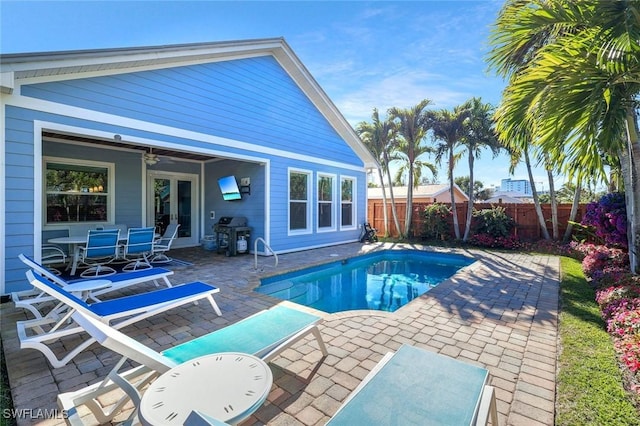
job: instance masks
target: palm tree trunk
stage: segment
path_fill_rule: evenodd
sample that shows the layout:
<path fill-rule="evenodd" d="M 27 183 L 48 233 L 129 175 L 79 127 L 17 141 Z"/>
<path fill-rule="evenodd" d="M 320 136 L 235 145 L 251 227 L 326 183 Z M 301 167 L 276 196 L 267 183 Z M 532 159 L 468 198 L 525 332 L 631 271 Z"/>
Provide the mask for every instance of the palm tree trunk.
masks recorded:
<path fill-rule="evenodd" d="M 558 206 L 553 177 L 553 172 L 549 163 L 550 163 L 549 155 L 544 152 L 544 156 L 549 186 L 550 199 L 552 226 L 552 233 L 554 241 L 559 239 L 558 212 Z"/>
<path fill-rule="evenodd" d="M 450 189 L 451 205 L 453 218 L 454 232 L 456 240 L 460 240 L 460 233 L 459 224 L 455 199 L 454 188 L 454 175 L 453 177 L 454 161 L 453 148 L 450 148 L 449 159 L 449 181 Z"/>
<path fill-rule="evenodd" d="M 577 214 L 578 209 L 581 196 L 581 187 L 582 185 L 581 180 L 582 176 L 579 174 L 577 180 L 572 206 L 570 213 L 569 219 L 565 233 L 563 237 L 563 242 L 568 242 L 571 236 L 573 227 L 572 222 L 574 222 Z"/>
<path fill-rule="evenodd" d="M 388 215 L 387 208 L 387 199 L 384 181 L 383 178 L 383 172 L 381 168 L 378 168 L 379 180 L 380 178 L 382 192 L 383 202 L 383 209 L 384 231 L 384 236 L 389 237 Z M 372 223 L 371 225 L 375 227 Z"/>
<path fill-rule="evenodd" d="M 524 152 L 525 162 L 530 182 L 532 188 L 532 192 L 534 204 L 542 234 L 545 240 L 549 240 L 550 238 L 546 225 L 546 223 L 540 204 L 538 194 L 536 189 L 534 180 L 532 172 L 531 164 L 528 152 L 528 148 L 525 147 Z"/>
<path fill-rule="evenodd" d="M 389 164 L 388 157 L 385 152 L 384 158 L 385 156 L 385 164 L 387 164 L 386 171 L 389 185 L 389 189 L 391 202 L 391 208 L 395 226 L 400 238 L 402 238 L 402 231 L 400 227 L 397 211 L 397 208 L 393 191 L 393 183 L 391 178 L 390 169 L 388 165 Z"/>
<path fill-rule="evenodd" d="M 468 198 L 469 198 L 466 216 L 465 233 L 464 231 L 463 241 L 465 242 L 468 240 L 470 232 L 472 216 L 473 212 L 474 194 L 473 195 L 474 187 L 474 176 L 473 172 L 474 164 L 474 155 L 473 150 L 469 147 L 469 155 L 468 159 L 469 167 L 469 181 Z"/>
<path fill-rule="evenodd" d="M 405 223 L 405 227 L 404 236 L 409 239 L 410 239 L 412 212 L 412 205 L 413 189 L 414 175 L 413 177 L 414 170 L 413 163 L 410 163 L 408 170 L 408 182 L 407 193 L 406 206 Z"/>
<path fill-rule="evenodd" d="M 638 135 L 635 112 L 630 106 L 627 112 L 626 126 L 627 136 L 627 145 L 625 150 L 621 152 L 620 158 L 621 168 L 625 183 L 626 210 L 627 216 L 627 231 L 630 265 L 632 273 L 637 273 L 640 269 L 640 158 L 640 143 Z"/>

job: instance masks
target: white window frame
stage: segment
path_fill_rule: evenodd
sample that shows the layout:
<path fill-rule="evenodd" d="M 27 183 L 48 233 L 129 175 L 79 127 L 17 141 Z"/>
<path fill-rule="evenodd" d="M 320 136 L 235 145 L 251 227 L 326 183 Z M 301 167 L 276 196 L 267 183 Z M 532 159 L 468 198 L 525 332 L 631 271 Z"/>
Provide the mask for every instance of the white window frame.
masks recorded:
<path fill-rule="evenodd" d="M 288 235 L 299 235 L 310 234 L 312 231 L 312 217 L 311 213 L 312 209 L 312 185 L 313 173 L 309 170 L 294 168 L 288 168 L 287 178 L 287 225 Z M 301 174 L 307 176 L 307 200 L 291 200 L 291 174 Z M 306 228 L 302 229 L 291 229 L 291 202 L 306 202 Z"/>
<path fill-rule="evenodd" d="M 336 231 L 337 213 L 336 203 L 337 197 L 337 174 L 321 173 L 317 173 L 315 197 L 316 205 L 316 228 L 318 233 Z M 330 178 L 332 182 L 331 194 L 332 198 L 331 202 L 323 201 L 321 203 L 319 195 L 320 181 L 323 178 Z M 331 226 L 320 227 L 320 204 L 330 204 L 331 220 Z"/>
<path fill-rule="evenodd" d="M 115 224 L 115 163 L 101 162 L 89 160 L 65 158 L 61 157 L 51 157 L 47 156 L 42 159 L 43 174 L 42 175 L 43 188 L 42 195 L 42 222 L 44 230 L 60 229 L 60 227 L 67 227 L 82 224 Z M 48 163 L 53 163 L 69 165 L 86 166 L 98 167 L 107 169 L 108 177 L 108 186 L 106 194 L 107 200 L 107 221 L 67 222 L 58 222 L 47 223 L 47 167 Z"/>
<path fill-rule="evenodd" d="M 357 178 L 353 176 L 341 175 L 340 179 L 339 192 L 339 218 L 340 230 L 352 230 L 357 229 L 357 225 L 356 220 L 357 216 L 356 212 L 357 200 Z M 342 225 L 342 207 L 343 203 L 342 196 L 342 183 L 347 180 L 352 182 L 352 199 L 350 203 L 352 207 L 351 212 L 351 225 L 345 226 Z"/>

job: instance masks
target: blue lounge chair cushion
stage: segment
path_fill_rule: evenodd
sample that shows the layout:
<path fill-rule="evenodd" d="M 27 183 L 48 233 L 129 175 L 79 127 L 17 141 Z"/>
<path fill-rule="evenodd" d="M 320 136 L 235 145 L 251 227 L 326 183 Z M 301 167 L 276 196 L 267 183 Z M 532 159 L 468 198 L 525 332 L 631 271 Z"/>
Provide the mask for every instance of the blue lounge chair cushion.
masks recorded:
<path fill-rule="evenodd" d="M 109 317 L 115 314 L 123 313 L 178 300 L 183 298 L 217 290 L 215 286 L 200 282 L 192 282 L 167 288 L 158 289 L 150 292 L 137 294 L 121 298 L 97 302 L 89 304 L 39 275 L 34 275 L 34 278 L 51 288 L 54 292 L 72 300 L 83 307 L 97 315 L 103 317 Z"/>
<path fill-rule="evenodd" d="M 185 284 L 177 285 L 172 287 L 155 290 L 151 292 L 132 295 L 116 299 L 97 302 L 89 305 L 89 309 L 97 315 L 107 317 L 123 312 L 131 311 L 176 300 L 195 295 L 202 294 L 209 291 L 216 290 L 216 287 L 202 282 L 191 282 Z"/>
<path fill-rule="evenodd" d="M 162 352 L 164 356 L 178 363 L 182 363 L 197 357 L 218 352 L 242 352 L 260 356 L 262 352 L 276 346 L 285 341 L 298 332 L 319 321 L 320 317 L 297 310 L 281 306 L 277 306 L 224 328 L 179 345 Z"/>

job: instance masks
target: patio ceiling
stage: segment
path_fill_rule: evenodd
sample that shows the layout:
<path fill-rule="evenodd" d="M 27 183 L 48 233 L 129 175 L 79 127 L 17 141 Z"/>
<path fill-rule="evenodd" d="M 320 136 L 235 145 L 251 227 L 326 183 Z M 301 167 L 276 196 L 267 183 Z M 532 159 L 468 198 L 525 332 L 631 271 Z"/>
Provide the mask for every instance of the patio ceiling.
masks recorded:
<path fill-rule="evenodd" d="M 86 144 L 100 145 L 104 146 L 122 148 L 130 150 L 137 150 L 148 153 L 153 148 L 153 153 L 159 156 L 180 159 L 196 161 L 208 161 L 218 158 L 213 156 L 192 152 L 179 151 L 167 149 L 160 147 L 154 147 L 133 144 L 115 140 L 106 140 L 78 135 L 48 131 L 43 131 L 43 139 L 48 139 L 66 142 L 70 142 Z"/>

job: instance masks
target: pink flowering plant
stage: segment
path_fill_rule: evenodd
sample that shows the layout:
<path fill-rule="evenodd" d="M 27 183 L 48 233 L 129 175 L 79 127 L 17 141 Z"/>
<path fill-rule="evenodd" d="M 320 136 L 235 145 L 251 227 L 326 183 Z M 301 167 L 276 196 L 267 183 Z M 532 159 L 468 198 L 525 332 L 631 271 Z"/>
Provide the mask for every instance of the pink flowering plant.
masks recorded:
<path fill-rule="evenodd" d="M 618 285 L 600 289 L 596 291 L 596 301 L 602 309 L 603 308 L 613 301 L 625 298 L 635 298 L 640 297 L 640 284 L 636 285 Z"/>
<path fill-rule="evenodd" d="M 615 247 L 599 245 L 577 243 L 571 245 L 571 250 L 583 258 L 582 263 L 582 269 L 596 290 L 596 301 L 600 308 L 601 315 L 606 324 L 606 329 L 613 339 L 615 348 L 621 363 L 626 366 L 632 377 L 631 389 L 640 395 L 640 349 L 640 276 L 630 272 L 627 252 L 618 243 Z"/>
<path fill-rule="evenodd" d="M 626 336 L 640 335 L 640 299 L 636 298 L 637 299 L 626 299 L 627 303 L 625 307 L 620 306 L 621 309 L 608 321 L 607 329 L 615 338 L 623 338 Z"/>
<path fill-rule="evenodd" d="M 601 310 L 601 315 L 607 324 L 607 331 L 614 334 L 620 327 L 619 319 L 620 320 L 624 318 L 619 316 L 626 312 L 640 307 L 640 298 L 628 298 L 624 298 L 616 299 L 603 306 Z"/>
<path fill-rule="evenodd" d="M 631 372 L 636 374 L 640 373 L 640 334 L 632 334 L 619 339 L 615 343 L 615 349 L 620 355 L 621 360 L 628 368 Z M 636 388 L 635 390 L 640 393 L 640 389 Z"/>
<path fill-rule="evenodd" d="M 629 268 L 629 263 L 628 254 L 623 250 L 615 248 L 611 248 L 604 246 L 595 246 L 593 250 L 585 256 L 582 262 L 582 267 L 583 271 L 587 277 L 592 279 L 601 276 L 603 271 L 606 267 Z"/>

